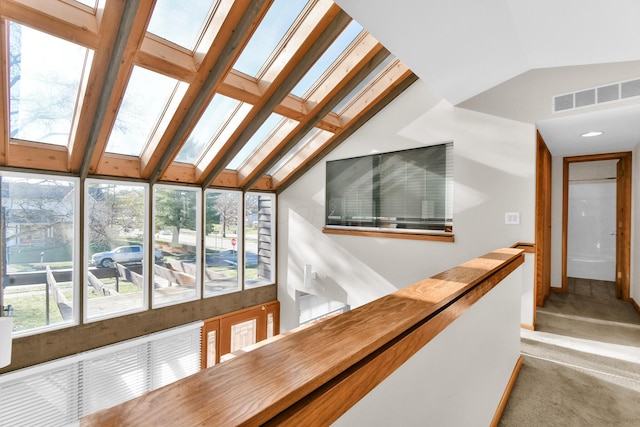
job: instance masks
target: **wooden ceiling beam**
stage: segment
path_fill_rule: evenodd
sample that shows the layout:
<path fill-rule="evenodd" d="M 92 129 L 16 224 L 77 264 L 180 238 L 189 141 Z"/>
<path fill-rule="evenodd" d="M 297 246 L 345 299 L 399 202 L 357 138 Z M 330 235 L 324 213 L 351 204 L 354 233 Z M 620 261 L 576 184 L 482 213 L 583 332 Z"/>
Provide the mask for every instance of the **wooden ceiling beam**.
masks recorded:
<path fill-rule="evenodd" d="M 313 28 L 308 36 L 299 42 L 300 46 L 295 53 L 287 52 L 288 62 L 282 66 L 280 72 L 277 77 L 269 80 L 270 84 L 265 93 L 265 98 L 262 104 L 256 106 L 255 113 L 249 115 L 245 121 L 246 125 L 242 126 L 237 137 L 231 138 L 209 164 L 202 171 L 202 184 L 204 188 L 208 187 L 215 178 L 237 154 L 300 80 L 352 19 L 336 5 L 331 2 L 324 15 Z M 274 62 L 279 68 L 281 60 L 277 58 Z"/>
<path fill-rule="evenodd" d="M 213 46 L 221 46 L 221 48 L 211 49 L 205 58 L 196 79 L 190 86 L 177 113 L 176 122 L 178 123 L 175 128 L 167 131 L 167 137 L 162 139 L 151 156 L 143 152 L 143 175 L 147 175 L 151 183 L 157 182 L 162 176 L 183 145 L 198 119 L 206 108 L 213 95 L 216 88 L 229 71 L 260 19 L 268 10 L 271 0 L 258 0 L 247 2 L 234 2 L 234 8 L 236 12 L 242 11 L 235 20 L 225 20 L 224 27 L 220 34 L 219 44 L 214 42 Z"/>
<path fill-rule="evenodd" d="M 68 155 L 68 169 L 73 172 L 79 172 L 86 152 L 89 139 L 97 114 L 99 102 L 103 92 L 109 66 L 114 50 L 119 30 L 119 24 L 122 20 L 124 11 L 124 2 L 108 2 L 102 14 L 99 43 L 94 53 L 89 76 L 86 85 L 82 88 L 84 95 L 79 99 L 78 112 L 70 137 Z"/>
<path fill-rule="evenodd" d="M 158 40 L 153 34 L 147 33 L 144 39 L 140 50 L 136 53 L 135 64 L 139 65 L 151 70 L 188 83 L 194 80 L 198 68 L 192 55 L 184 50 Z"/>
<path fill-rule="evenodd" d="M 349 137 L 416 81 L 419 80 L 417 76 L 408 69 L 399 80 L 395 81 L 393 85 L 389 86 L 385 92 L 379 94 L 379 98 L 374 102 L 368 104 L 368 108 L 363 111 L 349 123 L 341 133 L 337 134 L 325 144 L 312 153 L 306 153 L 303 159 L 298 159 L 297 164 L 292 170 L 285 175 L 280 177 L 272 176 L 273 184 L 278 194 L 283 191 L 295 182 Z M 295 164 L 296 159 L 292 159 Z"/>
<path fill-rule="evenodd" d="M 96 49 L 99 43 L 98 24 L 96 16 L 88 11 L 81 9 L 70 4 L 59 0 L 1 0 L 0 5 L 0 17 L 19 23 L 91 49 Z"/>
<path fill-rule="evenodd" d="M 113 45 L 104 81 L 93 120 L 80 170 L 80 178 L 86 178 L 89 173 L 95 173 L 101 159 L 125 89 L 133 66 L 133 59 L 142 42 L 155 0 L 127 0 L 125 4 L 120 23 Z"/>
<path fill-rule="evenodd" d="M 263 146 L 261 150 L 256 150 L 244 165 L 239 170 L 240 185 L 247 191 L 261 176 L 266 173 L 295 146 L 301 140 L 374 70 L 385 59 L 389 56 L 389 52 L 380 45 L 372 36 L 366 35 L 355 42 L 331 72 L 322 76 L 309 97 L 310 102 L 315 106 L 295 130 L 288 137 Z"/>

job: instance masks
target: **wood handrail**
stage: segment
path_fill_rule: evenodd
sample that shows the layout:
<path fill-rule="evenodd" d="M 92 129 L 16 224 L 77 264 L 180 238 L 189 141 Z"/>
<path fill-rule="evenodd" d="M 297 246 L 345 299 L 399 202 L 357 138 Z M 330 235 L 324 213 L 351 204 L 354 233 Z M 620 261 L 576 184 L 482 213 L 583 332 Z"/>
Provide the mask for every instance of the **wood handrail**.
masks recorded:
<path fill-rule="evenodd" d="M 533 243 L 518 242 L 511 246 L 511 248 L 521 249 L 528 253 L 535 253 L 535 244 Z"/>
<path fill-rule="evenodd" d="M 334 421 L 514 270 L 524 262 L 523 250 L 508 248 L 494 251 L 343 314 L 326 319 L 292 334 L 288 334 L 245 354 L 122 404 L 90 415 L 81 420 L 81 426 L 176 425 L 327 425 Z"/>

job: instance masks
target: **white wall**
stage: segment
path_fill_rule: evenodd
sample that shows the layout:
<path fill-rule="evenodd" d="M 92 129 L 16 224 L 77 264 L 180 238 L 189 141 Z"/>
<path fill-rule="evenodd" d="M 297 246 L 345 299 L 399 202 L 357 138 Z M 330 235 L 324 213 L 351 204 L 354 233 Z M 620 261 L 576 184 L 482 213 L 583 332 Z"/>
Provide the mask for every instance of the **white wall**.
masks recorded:
<path fill-rule="evenodd" d="M 454 107 L 429 90 L 422 81 L 418 81 L 322 161 L 280 195 L 278 202 L 278 295 L 281 305 L 281 325 L 283 332 L 298 325 L 295 304 L 295 289 L 311 292 L 349 304 L 355 307 L 500 247 L 508 247 L 515 242 L 534 242 L 535 168 L 535 129 L 533 125 L 517 122 Z M 329 160 L 436 144 L 448 141 L 454 141 L 454 223 L 455 243 L 323 234 L 325 194 L 325 160 Z M 317 275 L 310 289 L 303 289 L 303 264 L 311 264 Z M 520 225 L 504 225 L 504 212 L 520 212 Z"/>
<path fill-rule="evenodd" d="M 519 303 L 522 272 L 519 267 L 426 345 L 338 419 L 333 426 L 440 426 L 489 426 L 491 422 L 520 355 Z"/>

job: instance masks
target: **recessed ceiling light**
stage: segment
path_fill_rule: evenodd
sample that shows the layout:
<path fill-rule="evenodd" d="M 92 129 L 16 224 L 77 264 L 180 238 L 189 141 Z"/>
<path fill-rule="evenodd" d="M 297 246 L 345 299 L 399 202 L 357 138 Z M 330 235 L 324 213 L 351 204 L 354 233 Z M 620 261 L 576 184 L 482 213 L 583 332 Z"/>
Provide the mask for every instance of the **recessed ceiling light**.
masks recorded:
<path fill-rule="evenodd" d="M 599 136 L 603 134 L 603 132 L 601 131 L 591 131 L 583 134 L 581 134 L 581 137 L 590 137 Z"/>

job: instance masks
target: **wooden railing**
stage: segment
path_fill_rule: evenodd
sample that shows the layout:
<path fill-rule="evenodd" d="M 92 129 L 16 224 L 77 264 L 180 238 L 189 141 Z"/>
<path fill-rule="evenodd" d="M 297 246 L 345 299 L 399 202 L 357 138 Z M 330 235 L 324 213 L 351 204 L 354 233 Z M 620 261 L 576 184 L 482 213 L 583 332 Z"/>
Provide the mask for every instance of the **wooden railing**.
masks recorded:
<path fill-rule="evenodd" d="M 279 336 L 249 352 L 123 404 L 85 417 L 80 423 L 84 426 L 203 425 L 235 426 L 241 425 L 328 425 L 338 418 L 483 296 L 524 262 L 523 250 L 509 248 L 497 250 L 341 315 L 328 318 L 292 334 Z"/>

